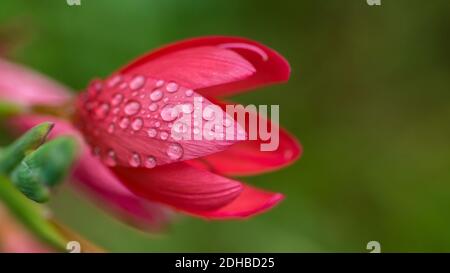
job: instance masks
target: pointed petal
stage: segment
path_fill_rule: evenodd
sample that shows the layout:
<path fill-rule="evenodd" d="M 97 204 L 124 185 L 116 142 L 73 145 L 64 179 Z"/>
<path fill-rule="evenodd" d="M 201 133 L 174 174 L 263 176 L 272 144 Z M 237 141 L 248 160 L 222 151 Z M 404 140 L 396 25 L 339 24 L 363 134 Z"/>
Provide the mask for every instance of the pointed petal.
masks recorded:
<path fill-rule="evenodd" d="M 205 218 L 225 220 L 227 219 L 242 218 L 246 218 L 254 216 L 258 214 L 263 213 L 269 210 L 275 206 L 284 199 L 283 195 L 279 193 L 275 193 L 266 191 L 259 189 L 246 185 L 245 184 L 242 192 L 239 197 L 229 204 L 217 210 L 213 211 L 201 212 L 197 212 L 197 215 Z"/>
<path fill-rule="evenodd" d="M 262 140 L 259 133 L 256 140 L 248 140 L 242 141 L 230 147 L 226 150 L 221 152 L 206 156 L 196 160 L 192 160 L 187 163 L 198 166 L 202 165 L 210 171 L 225 175 L 234 176 L 243 176 L 259 174 L 276 170 L 287 166 L 298 160 L 302 153 L 302 147 L 296 138 L 284 129 L 273 123 L 268 119 L 255 112 L 249 112 L 248 118 L 245 120 L 246 124 L 242 126 L 247 129 L 247 135 L 250 135 L 249 131 L 249 123 L 253 116 L 260 126 L 261 123 L 267 123 L 266 128 L 270 128 L 270 131 L 276 132 L 278 130 L 278 134 L 274 133 L 271 137 L 273 142 L 276 143 L 275 138 L 278 137 L 278 145 L 276 149 L 272 151 L 263 151 L 261 144 L 271 142 Z M 214 101 L 214 103 L 224 108 L 226 104 L 224 102 Z M 245 109 L 235 108 L 241 113 Z"/>
<path fill-rule="evenodd" d="M 51 133 L 50 138 L 62 135 L 70 135 L 77 138 L 83 154 L 80 158 L 73 171 L 72 177 L 74 178 L 73 182 L 75 186 L 86 191 L 98 205 L 113 213 L 121 219 L 142 229 L 159 229 L 168 219 L 168 212 L 165 208 L 137 197 L 124 187 L 118 179 L 112 174 L 110 170 L 106 167 L 96 158 L 91 155 L 79 132 L 68 123 L 53 117 L 43 116 L 34 116 L 29 115 L 17 117 L 11 120 L 10 124 L 22 131 L 26 130 L 37 124 L 47 121 L 55 122 L 55 126 Z"/>
<path fill-rule="evenodd" d="M 95 149 L 106 164 L 110 166 L 139 167 L 144 166 L 150 157 L 153 161 L 152 165 L 162 165 L 179 161 L 192 159 L 225 150 L 232 144 L 237 142 L 238 124 L 232 135 L 222 136 L 219 133 L 205 136 L 210 124 L 222 121 L 226 115 L 219 107 L 215 107 L 212 103 L 195 92 L 173 82 L 164 82 L 139 75 L 125 76 L 115 76 L 104 83 L 93 82 L 86 93 L 80 96 L 77 103 L 77 118 L 76 123 L 83 133 L 88 143 Z M 212 110 L 211 120 L 207 122 L 202 117 L 207 108 Z"/>
<path fill-rule="evenodd" d="M 0 59 L 0 100 L 3 100 L 24 105 L 47 103 L 45 104 L 60 104 L 71 98 L 70 93 L 67 88 L 49 79 L 45 76 L 22 66 L 8 62 L 4 60 Z"/>
<path fill-rule="evenodd" d="M 112 169 L 128 188 L 137 195 L 147 199 L 164 203 L 186 212 L 207 211 L 215 210 L 228 204 L 234 200 L 242 192 L 242 183 L 202 170 L 198 169 L 184 163 L 175 163 L 152 169 L 147 169 L 141 168 L 135 169 L 119 167 Z"/>
<path fill-rule="evenodd" d="M 221 36 L 210 36 L 186 40 L 171 44 L 151 52 L 139 58 L 123 68 L 118 72 L 127 74 L 147 72 L 167 80 L 177 80 L 181 84 L 197 91 L 204 96 L 227 96 L 260 86 L 287 81 L 290 74 L 290 67 L 288 62 L 277 52 L 257 42 L 245 38 Z"/>

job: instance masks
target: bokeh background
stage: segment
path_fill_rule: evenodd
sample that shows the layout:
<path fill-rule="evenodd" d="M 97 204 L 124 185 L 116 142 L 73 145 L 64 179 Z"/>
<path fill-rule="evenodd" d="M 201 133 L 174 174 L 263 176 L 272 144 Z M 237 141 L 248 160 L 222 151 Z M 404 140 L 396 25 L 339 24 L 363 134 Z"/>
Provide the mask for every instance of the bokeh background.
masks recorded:
<path fill-rule="evenodd" d="M 135 57 L 153 48 L 188 37 L 215 34 L 243 36 L 257 40 L 281 52 L 291 62 L 293 74 L 288 84 L 270 87 L 235 97 L 239 103 L 266 104 L 280 104 L 281 123 L 301 140 L 305 150 L 302 159 L 288 168 L 269 174 L 243 179 L 250 183 L 287 194 L 286 200 L 270 212 L 248 220 L 221 222 L 200 220 L 179 215 L 164 234 L 144 234 L 115 221 L 68 188 L 60 189 L 51 204 L 57 216 L 65 223 L 93 241 L 111 251 L 171 252 L 175 251 L 286 252 L 366 252 L 367 241 L 376 240 L 381 243 L 382 251 L 450 251 L 450 1 L 382 0 L 382 6 L 368 6 L 365 0 L 293 0 L 289 1 L 225 0 L 81 0 L 81 6 L 68 6 L 65 0 L 1 0 L 0 5 L 0 33 L 11 35 L 20 42 L 9 57 L 43 72 L 77 90 L 82 90 L 92 77 L 103 77 Z"/>

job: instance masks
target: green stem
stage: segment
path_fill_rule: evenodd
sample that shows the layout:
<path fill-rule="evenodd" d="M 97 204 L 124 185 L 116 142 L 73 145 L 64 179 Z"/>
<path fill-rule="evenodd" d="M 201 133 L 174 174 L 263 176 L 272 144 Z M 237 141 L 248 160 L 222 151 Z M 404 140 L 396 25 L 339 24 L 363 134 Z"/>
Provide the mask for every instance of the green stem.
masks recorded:
<path fill-rule="evenodd" d="M 41 206 L 28 199 L 14 187 L 10 180 L 4 176 L 0 176 L 0 198 L 13 214 L 33 233 L 45 243 L 46 243 L 60 251 L 64 251 L 66 246 L 67 241 L 50 222 L 45 219 L 44 212 Z"/>

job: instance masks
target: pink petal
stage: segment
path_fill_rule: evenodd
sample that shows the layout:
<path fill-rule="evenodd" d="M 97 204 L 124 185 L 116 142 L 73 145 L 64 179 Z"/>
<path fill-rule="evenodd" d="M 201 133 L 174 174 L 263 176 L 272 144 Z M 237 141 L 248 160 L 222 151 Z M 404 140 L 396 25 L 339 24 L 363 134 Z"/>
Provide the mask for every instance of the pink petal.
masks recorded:
<path fill-rule="evenodd" d="M 279 133 L 279 145 L 277 149 L 273 151 L 261 151 L 261 144 L 268 142 L 262 140 L 259 134 L 257 140 L 248 140 L 242 141 L 230 147 L 224 151 L 203 157 L 197 160 L 192 160 L 188 162 L 189 164 L 206 168 L 211 171 L 225 175 L 236 176 L 243 176 L 259 174 L 280 169 L 289 165 L 296 161 L 302 155 L 302 148 L 297 139 L 288 132 L 277 125 L 272 123 L 270 119 L 262 119 L 268 124 L 267 126 L 273 130 L 278 127 Z M 249 124 L 248 123 L 251 118 L 247 118 L 245 127 L 248 133 Z M 215 101 L 216 104 L 225 107 L 225 103 L 221 102 Z M 259 115 L 256 113 L 250 113 L 250 115 Z"/>
<path fill-rule="evenodd" d="M 70 92 L 63 86 L 49 79 L 45 76 L 22 66 L 8 62 L 4 60 L 0 59 L 0 100 L 3 100 L 24 105 L 47 103 L 45 104 L 61 104 L 70 98 Z"/>
<path fill-rule="evenodd" d="M 192 89 L 202 89 L 197 91 L 204 96 L 227 96 L 260 86 L 287 81 L 290 74 L 290 67 L 287 61 L 277 52 L 257 42 L 240 37 L 210 36 L 191 39 L 171 44 L 151 52 L 139 58 L 120 70 L 119 73 L 138 73 L 147 72 L 167 80 L 177 80 L 181 84 Z M 209 53 L 205 52 L 207 48 Z"/>
<path fill-rule="evenodd" d="M 196 214 L 202 217 L 214 219 L 221 219 L 221 220 L 237 218 L 245 218 L 253 216 L 267 211 L 275 206 L 285 198 L 282 194 L 265 191 L 244 184 L 244 189 L 237 199 L 232 202 L 224 207 L 214 211 L 198 212 Z"/>
<path fill-rule="evenodd" d="M 53 117 L 41 116 L 21 116 L 11 120 L 11 124 L 22 131 L 24 131 L 44 121 L 50 121 L 56 124 L 50 136 L 70 135 L 79 139 L 80 148 L 82 155 L 79 160 L 73 171 L 73 183 L 78 187 L 84 190 L 93 197 L 93 200 L 102 207 L 114 213 L 122 219 L 140 228 L 147 229 L 157 229 L 168 220 L 167 210 L 160 206 L 137 197 L 124 187 L 120 181 L 114 176 L 108 168 L 103 165 L 100 161 L 89 154 L 89 150 L 76 129 L 66 122 Z"/>
<path fill-rule="evenodd" d="M 198 169 L 184 163 L 175 163 L 152 169 L 146 169 L 142 168 L 134 169 L 119 167 L 112 169 L 121 179 L 132 192 L 144 198 L 161 202 L 187 212 L 208 211 L 215 210 L 228 204 L 234 200 L 242 192 L 242 183 L 202 170 Z"/>
<path fill-rule="evenodd" d="M 236 136 L 238 130 L 237 125 L 233 138 L 217 137 L 208 140 L 204 137 L 196 138 L 195 134 L 202 136 L 207 123 L 202 119 L 203 111 L 214 105 L 210 102 L 191 90 L 172 82 L 162 82 L 158 80 L 140 75 L 117 75 L 104 82 L 94 81 L 89 87 L 87 92 L 79 97 L 77 104 L 77 118 L 76 123 L 83 133 L 87 141 L 100 156 L 105 164 L 110 166 L 145 167 L 150 157 L 153 162 L 150 167 L 196 158 L 222 151 L 238 141 Z M 223 118 L 227 115 L 218 107 L 218 112 L 214 114 Z M 196 126 L 196 120 L 200 122 Z M 183 137 L 186 133 L 188 138 Z"/>

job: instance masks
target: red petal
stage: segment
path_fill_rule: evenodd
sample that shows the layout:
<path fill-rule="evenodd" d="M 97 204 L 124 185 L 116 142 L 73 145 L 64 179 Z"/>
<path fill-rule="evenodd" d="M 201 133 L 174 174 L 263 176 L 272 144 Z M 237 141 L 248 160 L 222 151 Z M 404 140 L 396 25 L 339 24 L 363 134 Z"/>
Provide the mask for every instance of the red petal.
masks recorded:
<path fill-rule="evenodd" d="M 242 176 L 253 175 L 276 170 L 288 166 L 297 160 L 302 155 L 302 147 L 295 137 L 282 128 L 277 125 L 272 123 L 270 119 L 261 119 L 267 122 L 267 128 L 275 129 L 278 127 L 279 133 L 279 145 L 277 149 L 273 151 L 261 151 L 261 144 L 268 142 L 263 141 L 258 133 L 258 139 L 242 141 L 230 147 L 224 151 L 200 158 L 202 159 L 188 161 L 190 165 L 198 166 L 202 165 L 211 171 L 225 175 L 238 176 Z M 249 122 L 250 118 L 247 118 L 245 127 L 248 134 Z M 225 103 L 216 101 L 215 103 L 225 108 Z M 250 115 L 254 116 L 259 114 L 251 112 Z"/>
<path fill-rule="evenodd" d="M 0 100 L 4 100 L 25 105 L 46 103 L 44 104 L 61 104 L 70 98 L 70 92 L 63 86 L 34 71 L 16 64 L 10 63 L 4 60 L 0 59 Z"/>
<path fill-rule="evenodd" d="M 50 137 L 62 135 L 69 135 L 75 137 L 79 140 L 80 148 L 83 154 L 75 167 L 73 172 L 74 184 L 86 191 L 92 196 L 94 201 L 102 207 L 114 213 L 122 219 L 138 227 L 145 229 L 156 229 L 161 227 L 168 219 L 167 210 L 158 205 L 139 198 L 126 189 L 114 175 L 97 159 L 90 155 L 87 148 L 76 129 L 66 122 L 53 117 L 39 116 L 21 116 L 11 120 L 11 124 L 22 131 L 24 131 L 44 121 L 50 121 L 55 123 L 55 126 L 51 133 Z"/>
<path fill-rule="evenodd" d="M 184 163 L 175 163 L 163 166 L 151 170 L 142 168 L 134 169 L 119 167 L 112 169 L 129 189 L 137 195 L 147 199 L 161 202 L 172 206 L 180 210 L 189 212 L 202 211 L 209 211 L 217 209 L 226 205 L 233 201 L 242 192 L 242 183 L 202 170 L 192 167 Z"/>
<path fill-rule="evenodd" d="M 275 193 L 266 191 L 245 185 L 244 189 L 237 199 L 232 202 L 226 206 L 214 211 L 201 212 L 197 212 L 196 214 L 205 218 L 220 219 L 241 218 L 245 218 L 253 216 L 257 214 L 263 213 L 272 208 L 284 199 L 283 195 L 279 193 Z"/>
<path fill-rule="evenodd" d="M 136 73 L 147 72 L 168 80 L 178 80 L 181 84 L 193 89 L 203 88 L 196 91 L 206 96 L 227 96 L 268 84 L 287 81 L 290 74 L 290 67 L 288 62 L 277 52 L 257 42 L 239 37 L 211 36 L 186 40 L 165 46 L 139 58 L 119 71 L 121 73 Z M 209 54 L 205 53 L 207 47 Z"/>
<path fill-rule="evenodd" d="M 77 123 L 89 143 L 99 154 L 105 163 L 111 166 L 141 167 L 152 167 L 178 161 L 192 159 L 225 150 L 232 144 L 237 142 L 238 126 L 235 125 L 234 136 L 229 138 L 220 137 L 209 139 L 204 138 L 203 130 L 208 123 L 202 119 L 202 114 L 208 107 L 212 107 L 212 103 L 190 89 L 170 82 L 163 83 L 150 77 L 122 75 L 124 76 L 114 76 L 103 84 L 97 81 L 92 83 L 87 93 L 80 96 L 77 105 Z M 225 117 L 226 115 L 219 107 L 214 115 Z M 190 138 L 177 138 L 185 135 Z M 202 137 L 197 139 L 195 135 Z"/>

